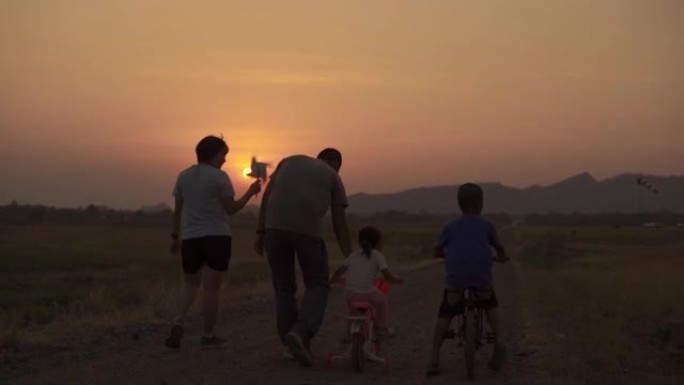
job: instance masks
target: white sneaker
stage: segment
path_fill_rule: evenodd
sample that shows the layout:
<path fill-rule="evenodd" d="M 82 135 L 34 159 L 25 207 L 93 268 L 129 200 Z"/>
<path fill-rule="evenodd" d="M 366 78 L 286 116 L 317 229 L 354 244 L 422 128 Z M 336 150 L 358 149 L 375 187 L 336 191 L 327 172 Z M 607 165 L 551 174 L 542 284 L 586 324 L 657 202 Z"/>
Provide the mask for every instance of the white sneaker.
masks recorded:
<path fill-rule="evenodd" d="M 290 349 L 291 352 L 295 358 L 302 366 L 309 367 L 313 365 L 314 358 L 302 338 L 295 332 L 289 332 L 285 337 L 285 341 Z"/>

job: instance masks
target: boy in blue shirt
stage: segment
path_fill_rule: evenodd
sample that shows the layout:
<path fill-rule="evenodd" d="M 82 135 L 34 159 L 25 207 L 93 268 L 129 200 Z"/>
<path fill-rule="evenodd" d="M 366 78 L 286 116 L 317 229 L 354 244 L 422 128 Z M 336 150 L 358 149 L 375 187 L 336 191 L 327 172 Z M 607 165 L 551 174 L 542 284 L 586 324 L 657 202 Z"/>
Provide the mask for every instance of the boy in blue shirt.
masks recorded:
<path fill-rule="evenodd" d="M 428 376 L 440 374 L 439 358 L 441 346 L 450 327 L 451 319 L 463 313 L 462 291 L 467 288 L 476 288 L 479 297 L 482 301 L 487 319 L 496 339 L 495 351 L 489 363 L 489 367 L 494 370 L 500 370 L 506 355 L 505 347 L 500 341 L 498 330 L 498 303 L 492 285 L 492 262 L 497 261 L 504 262 L 508 260 L 505 250 L 493 225 L 488 221 L 480 217 L 483 207 L 483 191 L 479 185 L 468 183 L 461 186 L 458 191 L 458 203 L 463 215 L 445 226 L 435 247 L 435 257 L 445 258 L 446 283 L 435 329 L 432 356 L 426 372 Z M 496 252 L 496 258 L 492 254 L 492 247 Z"/>

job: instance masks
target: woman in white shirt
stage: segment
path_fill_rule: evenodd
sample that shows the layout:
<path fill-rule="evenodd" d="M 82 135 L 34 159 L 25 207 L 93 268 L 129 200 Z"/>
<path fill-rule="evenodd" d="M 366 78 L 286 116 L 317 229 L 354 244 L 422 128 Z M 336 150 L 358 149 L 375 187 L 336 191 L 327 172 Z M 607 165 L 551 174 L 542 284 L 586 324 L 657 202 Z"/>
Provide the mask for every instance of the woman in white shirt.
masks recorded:
<path fill-rule="evenodd" d="M 184 278 L 184 283 L 179 303 L 178 313 L 165 344 L 168 348 L 179 349 L 184 331 L 183 322 L 192 304 L 201 283 L 203 290 L 204 332 L 201 341 L 203 347 L 221 346 L 225 343 L 224 339 L 215 335 L 214 331 L 217 319 L 220 287 L 231 258 L 232 234 L 229 222 L 229 217 L 244 208 L 248 201 L 260 191 L 261 185 L 259 181 L 254 182 L 240 199 L 235 199 L 235 192 L 229 177 L 221 168 L 229 151 L 228 145 L 222 138 L 207 136 L 196 145 L 197 163 L 180 172 L 173 193 L 175 200 L 171 237 L 172 238 L 171 251 L 175 254 L 180 252 Z"/>

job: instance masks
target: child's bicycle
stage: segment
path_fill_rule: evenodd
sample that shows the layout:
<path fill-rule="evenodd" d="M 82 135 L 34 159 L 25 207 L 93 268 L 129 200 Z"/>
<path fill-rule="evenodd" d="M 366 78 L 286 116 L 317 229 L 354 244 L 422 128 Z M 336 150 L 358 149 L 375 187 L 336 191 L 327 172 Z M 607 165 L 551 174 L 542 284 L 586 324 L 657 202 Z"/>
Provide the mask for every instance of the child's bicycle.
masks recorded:
<path fill-rule="evenodd" d="M 348 346 L 345 352 L 337 355 L 329 353 L 326 362 L 326 368 L 332 367 L 332 361 L 342 359 L 351 359 L 352 367 L 359 372 L 363 371 L 366 361 L 377 363 L 383 365 L 385 372 L 388 372 L 391 366 L 389 358 L 379 356 L 380 348 L 380 340 L 375 332 L 375 317 L 372 304 L 367 301 L 353 301 L 348 304 L 350 309 L 356 313 L 348 315 L 346 319 L 347 329 Z M 390 284 L 384 281 L 376 278 L 373 285 L 380 290 L 383 294 L 387 295 Z M 344 280 L 340 283 L 344 284 Z"/>
<path fill-rule="evenodd" d="M 491 332 L 484 333 L 483 318 L 483 308 L 482 303 L 490 298 L 492 291 L 475 288 L 467 288 L 467 289 L 456 291 L 452 291 L 451 294 L 456 296 L 455 300 L 463 303 L 464 309 L 463 314 L 457 317 L 457 321 L 456 330 L 451 329 L 445 334 L 445 338 L 458 339 L 458 346 L 463 346 L 468 380 L 474 378 L 474 368 L 475 352 L 482 346 L 483 342 L 490 343 L 495 343 L 495 334 Z"/>

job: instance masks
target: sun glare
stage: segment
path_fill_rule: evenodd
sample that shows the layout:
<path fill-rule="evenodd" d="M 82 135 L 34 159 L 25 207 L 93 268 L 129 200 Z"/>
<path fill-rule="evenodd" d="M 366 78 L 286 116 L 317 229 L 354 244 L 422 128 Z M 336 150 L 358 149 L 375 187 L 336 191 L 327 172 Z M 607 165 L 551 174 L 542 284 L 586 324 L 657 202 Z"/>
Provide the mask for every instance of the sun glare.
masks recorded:
<path fill-rule="evenodd" d="M 245 178 L 249 178 L 249 174 L 251 173 L 251 169 L 248 167 L 247 167 L 243 169 L 242 173 Z"/>

